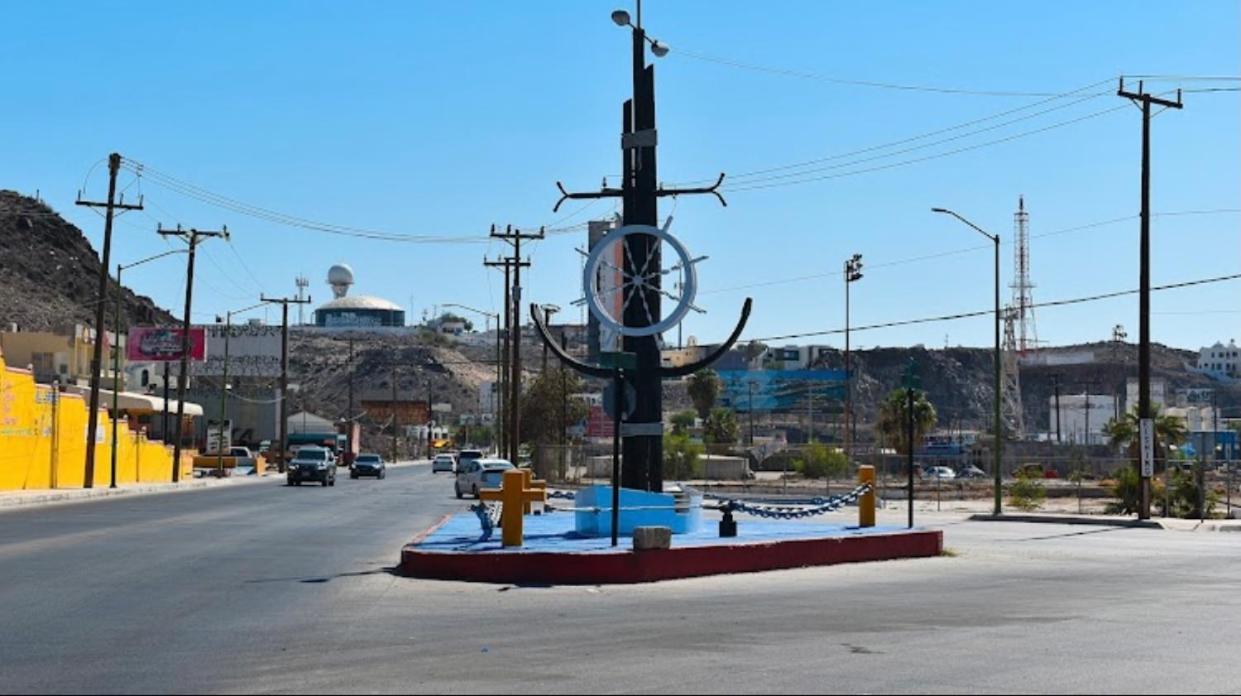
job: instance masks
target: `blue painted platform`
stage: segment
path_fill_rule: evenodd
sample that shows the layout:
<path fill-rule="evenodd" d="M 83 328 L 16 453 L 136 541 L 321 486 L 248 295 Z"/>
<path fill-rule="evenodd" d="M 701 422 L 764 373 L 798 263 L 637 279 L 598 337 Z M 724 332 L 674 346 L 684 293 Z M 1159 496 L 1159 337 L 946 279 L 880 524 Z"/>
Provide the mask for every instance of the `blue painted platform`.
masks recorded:
<path fill-rule="evenodd" d="M 453 516 L 410 547 L 424 553 L 496 553 L 511 554 L 534 553 L 614 553 L 609 537 L 594 537 L 579 535 L 574 531 L 575 520 L 573 512 L 557 512 L 526 516 L 524 522 L 524 547 L 503 549 L 500 539 L 501 533 L 498 528 L 490 540 L 480 543 L 481 529 L 477 516 L 471 512 L 463 512 Z M 878 526 L 864 529 L 849 525 L 824 522 L 760 520 L 738 515 L 738 535 L 733 538 L 719 538 L 717 518 L 705 519 L 699 531 L 674 535 L 672 542 L 673 548 L 701 547 L 803 540 L 839 539 L 909 532 L 904 526 Z M 622 538 L 617 548 L 627 552 L 633 547 L 629 538 Z"/>

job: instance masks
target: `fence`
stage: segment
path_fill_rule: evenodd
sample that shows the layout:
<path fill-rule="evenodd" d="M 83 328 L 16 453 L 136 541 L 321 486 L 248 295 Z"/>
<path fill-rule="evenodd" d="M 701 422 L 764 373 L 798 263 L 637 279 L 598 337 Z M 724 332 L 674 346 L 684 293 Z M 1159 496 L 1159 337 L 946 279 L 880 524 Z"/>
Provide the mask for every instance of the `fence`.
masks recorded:
<path fill-rule="evenodd" d="M 1082 451 L 1043 455 L 1006 450 L 1001 467 L 1003 505 L 1007 509 L 1013 505 L 1012 493 L 1020 472 L 1027 474 L 1046 497 L 1039 507 L 1066 512 L 1102 512 L 1114 499 L 1115 478 L 1121 470 L 1134 465 L 1128 457 L 1089 455 Z M 798 457 L 795 447 L 787 458 L 788 465 L 754 472 L 753 478 L 711 478 L 699 467 L 696 477 L 674 476 L 666 463 L 665 480 L 683 480 L 706 491 L 796 496 L 829 495 L 850 489 L 856 482 L 858 464 L 871 464 L 876 470 L 876 491 L 880 499 L 901 506 L 908 497 L 908 459 L 903 455 L 872 451 L 855 455 L 852 464 L 827 478 L 808 479 L 796 473 L 792 463 Z M 915 456 L 914 500 L 921 507 L 990 511 L 994 495 L 993 461 L 986 450 L 957 456 Z M 572 486 L 611 483 L 611 444 L 577 444 L 535 447 L 531 462 L 538 476 L 556 484 Z M 1241 506 L 1241 462 L 1205 462 L 1204 489 L 1217 495 L 1216 514 Z M 1172 468 L 1194 466 L 1194 462 L 1162 462 L 1156 468 L 1157 489 L 1162 490 Z M 935 475 L 930 467 L 948 467 L 952 474 Z M 1163 509 L 1161 500 L 1153 500 L 1156 515 Z"/>

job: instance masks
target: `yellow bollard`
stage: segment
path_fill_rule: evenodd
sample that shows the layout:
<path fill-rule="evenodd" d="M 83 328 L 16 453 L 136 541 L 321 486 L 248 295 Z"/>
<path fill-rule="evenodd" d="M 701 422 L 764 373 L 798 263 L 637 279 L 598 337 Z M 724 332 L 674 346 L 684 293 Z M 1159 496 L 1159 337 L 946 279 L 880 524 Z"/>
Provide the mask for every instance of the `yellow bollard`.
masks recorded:
<path fill-rule="evenodd" d="M 501 489 L 485 489 L 479 492 L 479 499 L 485 501 L 500 501 L 502 505 L 501 517 L 502 543 L 503 547 L 520 547 L 523 543 L 523 509 L 530 501 L 546 501 L 546 491 L 527 488 L 525 484 L 527 474 L 520 470 L 512 469 L 504 472 Z"/>
<path fill-rule="evenodd" d="M 860 465 L 858 469 L 858 485 L 869 484 L 872 488 L 858 498 L 859 522 L 859 527 L 873 527 L 876 523 L 876 493 L 874 488 L 875 484 L 875 471 L 873 465 Z"/>

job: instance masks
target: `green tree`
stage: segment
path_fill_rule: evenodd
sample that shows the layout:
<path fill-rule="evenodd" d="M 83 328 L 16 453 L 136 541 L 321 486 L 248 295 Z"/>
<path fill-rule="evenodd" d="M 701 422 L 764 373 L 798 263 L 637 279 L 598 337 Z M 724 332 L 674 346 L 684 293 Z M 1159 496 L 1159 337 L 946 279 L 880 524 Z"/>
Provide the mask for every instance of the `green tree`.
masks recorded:
<path fill-rule="evenodd" d="M 899 453 L 906 454 L 910 451 L 907 434 L 908 426 L 908 400 L 905 388 L 898 388 L 891 391 L 880 404 L 877 427 L 887 443 L 891 443 Z M 926 393 L 920 390 L 915 390 L 913 407 L 914 423 L 914 438 L 913 445 L 915 450 L 928 432 L 933 429 L 937 421 L 937 414 L 933 405 L 928 399 Z"/>
<path fill-rule="evenodd" d="M 825 478 L 838 477 L 848 472 L 848 461 L 844 453 L 835 448 L 819 442 L 811 442 L 804 447 L 794 461 L 794 469 L 803 476 L 807 478 Z"/>
<path fill-rule="evenodd" d="M 713 370 L 707 369 L 695 373 L 689 377 L 687 387 L 689 396 L 700 418 L 706 420 L 715 405 L 721 388 L 721 384 L 718 374 Z"/>
<path fill-rule="evenodd" d="M 696 413 L 692 410 L 684 410 L 676 413 L 671 417 L 671 421 L 673 428 L 673 433 L 680 435 L 687 435 L 690 428 L 692 428 L 696 419 Z"/>
<path fill-rule="evenodd" d="M 732 444 L 736 442 L 739 429 L 735 413 L 730 409 L 717 407 L 711 410 L 704 423 L 704 439 L 710 444 Z"/>
<path fill-rule="evenodd" d="M 1107 435 L 1112 446 L 1127 450 L 1134 455 L 1138 446 L 1139 420 L 1136 407 L 1121 416 L 1120 420 L 1113 418 L 1104 425 L 1103 432 Z M 1169 446 L 1178 446 L 1184 443 L 1187 437 L 1187 429 L 1184 420 L 1178 417 L 1162 413 L 1157 404 L 1153 408 L 1153 417 L 1155 429 L 1155 448 L 1157 453 Z M 1158 460 L 1161 455 L 1156 454 Z"/>
<path fill-rule="evenodd" d="M 1046 497 L 1046 492 L 1041 474 L 1023 468 L 1017 474 L 1016 481 L 1010 488 L 1010 502 L 1014 507 L 1027 512 L 1039 509 Z"/>
<path fill-rule="evenodd" d="M 703 445 L 690 440 L 688 435 L 671 433 L 664 436 L 663 455 L 664 478 L 671 480 L 683 480 L 701 478 L 702 474 L 702 468 L 700 458 L 704 451 Z"/>
<path fill-rule="evenodd" d="M 565 369 L 551 369 L 538 374 L 523 390 L 521 398 L 521 439 L 523 443 L 542 445 L 559 443 L 562 434 L 568 426 L 581 420 L 586 416 L 587 408 L 580 400 L 563 397 L 579 393 L 583 389 L 581 380 L 574 371 Z"/>

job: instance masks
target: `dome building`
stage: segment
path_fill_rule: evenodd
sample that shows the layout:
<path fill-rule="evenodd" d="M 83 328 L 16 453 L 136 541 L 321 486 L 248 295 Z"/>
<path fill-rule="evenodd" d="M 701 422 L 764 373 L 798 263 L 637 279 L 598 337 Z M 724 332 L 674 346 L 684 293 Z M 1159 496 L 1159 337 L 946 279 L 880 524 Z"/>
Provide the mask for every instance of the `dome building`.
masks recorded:
<path fill-rule="evenodd" d="M 327 280 L 332 289 L 334 299 L 322 305 L 315 310 L 315 325 L 321 327 L 401 327 L 405 325 L 405 312 L 399 305 L 382 298 L 363 295 L 348 296 L 349 289 L 354 283 L 354 272 L 347 264 L 336 264 L 329 269 Z"/>

